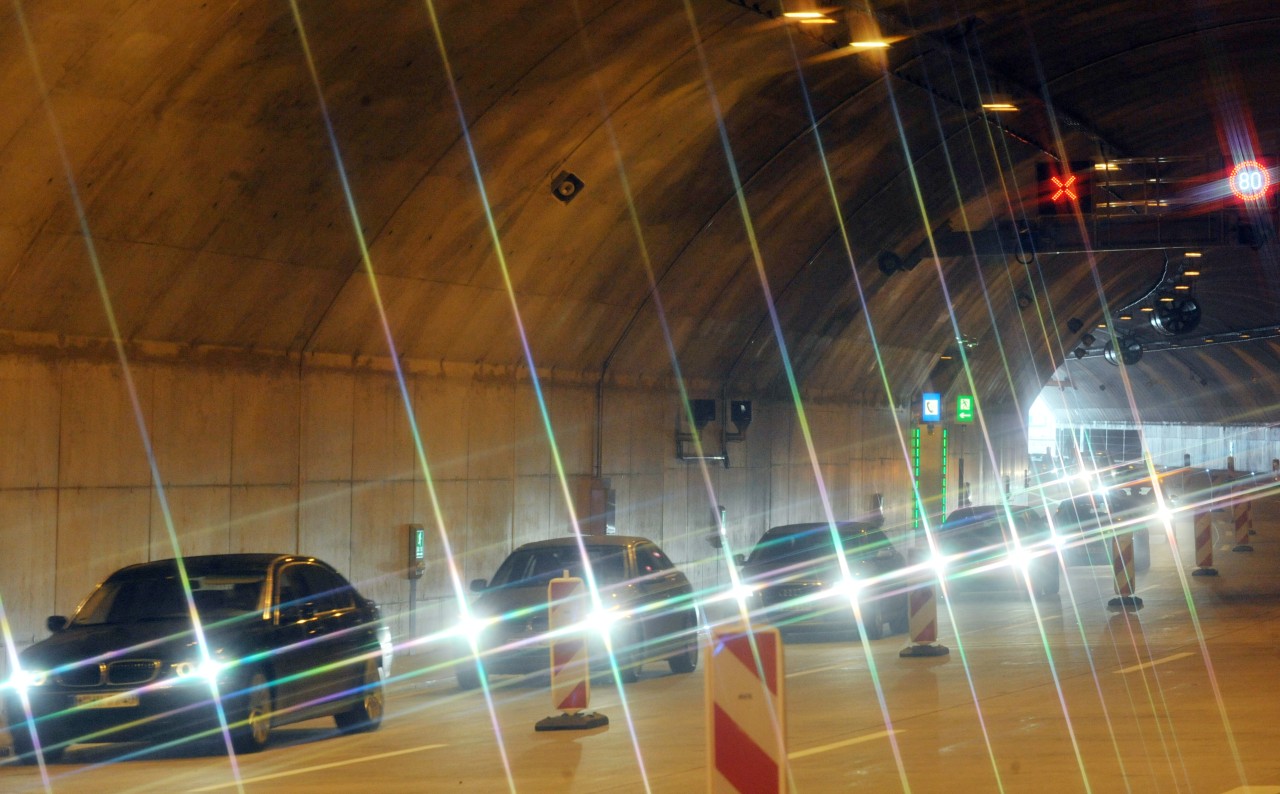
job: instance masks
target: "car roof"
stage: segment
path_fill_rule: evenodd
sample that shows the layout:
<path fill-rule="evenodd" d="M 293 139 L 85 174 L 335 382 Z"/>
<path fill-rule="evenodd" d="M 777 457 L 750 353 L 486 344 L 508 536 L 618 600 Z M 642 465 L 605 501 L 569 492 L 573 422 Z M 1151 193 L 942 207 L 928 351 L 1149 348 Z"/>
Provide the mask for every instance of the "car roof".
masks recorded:
<path fill-rule="evenodd" d="M 590 546 L 612 546 L 627 547 L 645 543 L 657 544 L 646 538 L 638 536 L 618 535 L 588 535 L 584 534 L 580 536 L 583 544 Z M 577 545 L 578 538 L 572 535 L 563 537 L 530 542 L 517 547 L 516 551 L 530 549 L 572 546 Z"/>
<path fill-rule="evenodd" d="M 183 558 L 184 567 L 189 571 L 204 573 L 223 571 L 268 570 L 276 563 L 290 560 L 316 562 L 322 562 L 313 557 L 281 553 L 238 553 L 234 554 L 200 555 Z M 108 577 L 108 581 L 119 578 L 132 578 L 140 576 L 163 575 L 176 570 L 178 561 L 175 557 L 130 565 L 116 571 Z"/>
<path fill-rule="evenodd" d="M 774 538 L 782 535 L 806 533 L 819 529 L 829 528 L 830 524 L 826 522 L 807 522 L 771 527 L 764 535 Z M 878 525 L 870 522 L 854 521 L 835 521 L 835 526 L 840 530 L 851 529 L 862 531 L 871 531 L 881 529 Z"/>

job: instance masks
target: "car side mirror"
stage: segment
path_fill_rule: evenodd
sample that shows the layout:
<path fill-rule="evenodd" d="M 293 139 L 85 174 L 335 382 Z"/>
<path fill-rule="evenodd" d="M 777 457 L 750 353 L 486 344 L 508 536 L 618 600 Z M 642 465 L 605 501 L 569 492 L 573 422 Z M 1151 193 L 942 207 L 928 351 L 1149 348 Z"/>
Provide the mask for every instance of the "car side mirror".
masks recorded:
<path fill-rule="evenodd" d="M 280 614 L 282 619 L 285 623 L 294 623 L 309 620 L 315 617 L 316 613 L 316 607 L 313 601 L 303 603 L 294 603 L 287 606 L 282 609 Z"/>
<path fill-rule="evenodd" d="M 468 588 L 473 592 L 481 592 L 487 589 L 487 580 L 482 578 L 472 579 Z"/>
<path fill-rule="evenodd" d="M 46 624 L 47 629 L 52 633 L 57 633 L 65 629 L 69 622 L 67 617 L 60 615 L 54 615 L 47 618 Z"/>

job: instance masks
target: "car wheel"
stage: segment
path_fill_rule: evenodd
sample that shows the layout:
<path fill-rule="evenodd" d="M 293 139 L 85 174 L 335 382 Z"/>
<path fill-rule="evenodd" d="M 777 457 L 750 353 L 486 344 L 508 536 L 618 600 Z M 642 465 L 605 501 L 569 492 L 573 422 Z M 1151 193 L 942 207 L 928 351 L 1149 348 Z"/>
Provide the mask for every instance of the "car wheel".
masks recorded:
<path fill-rule="evenodd" d="M 908 633 L 910 628 L 909 619 L 909 613 L 907 599 L 903 598 L 900 606 L 894 608 L 890 622 L 890 629 L 893 634 L 903 634 Z"/>
<path fill-rule="evenodd" d="M 236 695 L 238 707 L 231 712 L 236 716 L 231 728 L 233 749 L 238 753 L 246 754 L 259 752 L 266 747 L 270 739 L 272 723 L 273 701 L 271 690 L 265 675 L 261 670 L 254 670 L 250 675 L 243 690 Z"/>
<path fill-rule="evenodd" d="M 694 672 L 698 663 L 699 648 L 696 627 L 696 623 L 685 626 L 685 645 L 680 652 L 667 659 L 669 665 L 673 674 L 689 674 Z"/>
<path fill-rule="evenodd" d="M 479 669 L 476 663 L 471 661 L 463 661 L 457 666 L 455 672 L 456 681 L 459 689 L 466 691 L 473 690 L 479 687 L 481 682 Z"/>
<path fill-rule="evenodd" d="M 385 702 L 385 691 L 379 668 L 374 660 L 370 659 L 365 661 L 361 698 L 352 708 L 334 715 L 337 727 L 344 733 L 372 732 L 379 728 L 383 717 Z"/>
<path fill-rule="evenodd" d="M 1060 585 L 1060 572 L 1056 565 L 1046 569 L 1035 581 L 1035 594 L 1043 596 L 1051 596 L 1059 593 Z"/>
<path fill-rule="evenodd" d="M 1144 572 L 1149 570 L 1151 563 L 1150 540 L 1149 533 L 1141 531 L 1134 534 L 1134 560 L 1136 572 Z"/>
<path fill-rule="evenodd" d="M 884 635 L 883 627 L 884 622 L 882 608 L 881 604 L 877 603 L 872 610 L 869 610 L 870 614 L 863 613 L 865 618 L 861 626 L 861 630 L 864 636 L 868 640 L 876 640 L 881 639 Z"/>
<path fill-rule="evenodd" d="M 18 725 L 10 729 L 14 752 L 22 764 L 32 766 L 37 765 L 40 761 L 40 757 L 35 751 L 34 743 L 30 733 L 24 725 Z M 62 759 L 66 748 L 65 744 L 56 746 L 42 746 L 41 753 L 46 764 L 57 763 Z"/>
<path fill-rule="evenodd" d="M 634 637 L 629 644 L 617 643 L 613 646 L 619 670 L 619 676 L 622 683 L 631 684 L 638 680 L 641 667 L 643 666 L 646 649 L 646 641 L 641 627 L 637 626 L 634 631 Z M 621 648 L 630 650 L 619 650 Z"/>
<path fill-rule="evenodd" d="M 619 666 L 619 677 L 622 683 L 628 685 L 638 682 L 641 663 L 627 663 Z"/>

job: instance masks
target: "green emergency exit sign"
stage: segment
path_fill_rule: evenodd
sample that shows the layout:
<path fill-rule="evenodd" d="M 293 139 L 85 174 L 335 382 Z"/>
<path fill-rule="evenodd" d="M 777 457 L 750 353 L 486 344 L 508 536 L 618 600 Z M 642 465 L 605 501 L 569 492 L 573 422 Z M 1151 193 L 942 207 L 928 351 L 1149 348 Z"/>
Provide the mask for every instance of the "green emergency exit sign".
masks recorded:
<path fill-rule="evenodd" d="M 972 396 L 968 395 L 960 395 L 957 397 L 956 412 L 956 421 L 962 423 L 972 423 L 974 419 L 974 400 Z"/>

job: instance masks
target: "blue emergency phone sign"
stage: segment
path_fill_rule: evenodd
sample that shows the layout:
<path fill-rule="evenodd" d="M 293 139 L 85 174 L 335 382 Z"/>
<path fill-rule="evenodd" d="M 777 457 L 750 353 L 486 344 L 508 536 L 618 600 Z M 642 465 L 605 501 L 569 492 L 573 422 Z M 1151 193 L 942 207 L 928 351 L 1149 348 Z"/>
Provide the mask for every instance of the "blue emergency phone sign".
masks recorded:
<path fill-rule="evenodd" d="M 941 422 L 941 397 L 940 393 L 929 392 L 922 395 L 922 405 L 921 420 L 924 422 Z"/>

